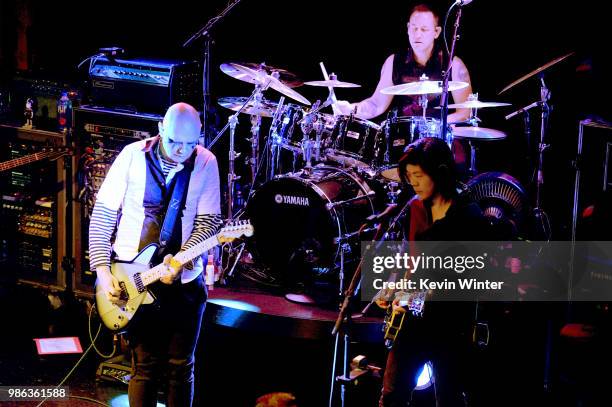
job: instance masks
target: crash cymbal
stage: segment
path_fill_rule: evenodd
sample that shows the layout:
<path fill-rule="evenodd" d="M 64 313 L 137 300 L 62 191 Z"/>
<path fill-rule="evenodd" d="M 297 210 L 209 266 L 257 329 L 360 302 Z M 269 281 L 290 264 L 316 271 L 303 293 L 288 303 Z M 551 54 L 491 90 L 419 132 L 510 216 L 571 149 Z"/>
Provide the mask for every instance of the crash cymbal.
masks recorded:
<path fill-rule="evenodd" d="M 235 62 L 233 63 L 224 63 L 220 65 L 221 71 L 234 78 L 251 83 L 255 83 L 255 79 L 243 71 L 238 69 L 237 66 L 248 68 L 255 71 L 263 70 L 266 74 L 270 75 L 274 72 L 279 72 L 279 80 L 288 87 L 292 88 L 302 86 L 303 82 L 294 74 L 284 69 L 263 64 Z"/>
<path fill-rule="evenodd" d="M 314 81 L 304 82 L 305 85 L 321 87 L 346 88 L 354 88 L 362 86 L 357 84 L 335 80 L 329 79 L 331 80 Z"/>
<path fill-rule="evenodd" d="M 576 52 L 571 52 L 567 54 L 553 60 L 540 67 L 516 80 L 507 86 L 497 94 L 500 95 L 511 88 L 529 78 L 541 72 L 563 60 L 574 54 Z"/>
<path fill-rule="evenodd" d="M 442 81 L 419 80 L 421 81 L 410 82 L 381 89 L 381 93 L 392 95 L 414 95 L 433 94 L 442 93 Z M 454 81 L 449 81 L 448 86 L 448 90 L 453 91 L 465 88 L 469 86 L 468 82 Z"/>
<path fill-rule="evenodd" d="M 454 137 L 459 138 L 473 139 L 486 140 L 496 140 L 505 139 L 507 135 L 503 132 L 498 130 L 488 128 L 476 127 L 455 127 L 452 132 Z"/>
<path fill-rule="evenodd" d="M 223 70 L 224 65 L 229 65 L 232 69 L 230 76 L 248 82 L 260 85 L 266 87 L 270 87 L 283 94 L 295 100 L 307 105 L 311 104 L 307 99 L 289 87 L 280 80 L 280 72 L 273 71 L 269 74 L 263 69 L 255 70 L 247 66 L 234 63 L 227 64 L 223 64 L 221 69 Z"/>
<path fill-rule="evenodd" d="M 273 117 L 278 105 L 277 103 L 264 99 L 259 104 L 259 106 L 255 107 L 255 101 L 251 100 L 240 113 L 265 117 Z M 239 111 L 248 98 L 246 97 L 223 97 L 218 100 L 219 105 L 234 111 Z"/>

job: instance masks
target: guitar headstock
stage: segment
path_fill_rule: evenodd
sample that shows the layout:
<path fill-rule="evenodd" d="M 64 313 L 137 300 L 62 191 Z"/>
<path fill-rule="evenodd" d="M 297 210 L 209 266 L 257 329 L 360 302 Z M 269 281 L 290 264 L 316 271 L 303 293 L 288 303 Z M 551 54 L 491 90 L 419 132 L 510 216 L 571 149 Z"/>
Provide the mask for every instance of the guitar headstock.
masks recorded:
<path fill-rule="evenodd" d="M 252 225 L 249 220 L 243 220 L 239 221 L 235 221 L 222 228 L 217 235 L 219 242 L 222 243 L 230 242 L 234 240 L 243 236 L 249 237 L 253 235 L 254 229 Z"/>

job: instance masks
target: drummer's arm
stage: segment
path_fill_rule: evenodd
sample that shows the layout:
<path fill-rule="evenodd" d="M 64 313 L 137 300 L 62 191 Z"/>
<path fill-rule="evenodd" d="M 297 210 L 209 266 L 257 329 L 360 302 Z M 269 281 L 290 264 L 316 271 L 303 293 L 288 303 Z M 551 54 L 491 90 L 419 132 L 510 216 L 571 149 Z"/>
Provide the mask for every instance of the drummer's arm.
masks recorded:
<path fill-rule="evenodd" d="M 387 87 L 393 86 L 392 77 L 394 55 L 390 55 L 386 60 L 381 70 L 381 77 L 374 93 L 368 98 L 360 102 L 350 104 L 344 101 L 339 101 L 339 107 L 342 113 L 347 115 L 352 113 L 357 106 L 357 116 L 364 119 L 370 119 L 378 116 L 382 114 L 387 110 L 391 103 L 393 96 L 380 93 L 381 90 Z"/>
<path fill-rule="evenodd" d="M 456 57 L 453 59 L 452 74 L 452 81 L 458 81 L 467 82 L 470 86 L 452 92 L 453 99 L 453 103 L 461 103 L 466 101 L 472 92 L 471 82 L 469 72 L 466 66 L 460 58 Z M 454 113 L 448 115 L 447 123 L 459 122 L 464 121 L 470 118 L 470 109 L 456 109 Z"/>

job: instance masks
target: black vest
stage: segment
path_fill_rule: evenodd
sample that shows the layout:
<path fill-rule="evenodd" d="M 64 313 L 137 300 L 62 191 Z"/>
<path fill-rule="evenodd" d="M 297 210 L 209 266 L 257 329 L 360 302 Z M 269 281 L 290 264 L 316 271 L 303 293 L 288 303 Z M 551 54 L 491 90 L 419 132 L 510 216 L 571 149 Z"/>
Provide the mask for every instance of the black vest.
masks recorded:
<path fill-rule="evenodd" d="M 414 58 L 412 49 L 410 48 L 405 52 L 395 54 L 393 63 L 392 80 L 394 85 L 419 81 L 421 76 L 424 74 L 431 80 L 442 80 L 442 72 L 445 68 L 443 51 L 434 46 L 432 56 L 424 66 L 419 65 Z M 422 108 L 419 104 L 419 95 L 413 96 L 395 96 L 390 109 L 396 109 L 398 116 L 417 116 L 422 115 Z M 428 95 L 428 107 L 426 112 L 426 116 L 439 118 L 441 112 L 433 107 L 439 106 L 440 100 L 440 94 L 435 95 Z"/>
<path fill-rule="evenodd" d="M 166 185 L 165 178 L 158 160 L 156 150 L 160 142 L 159 137 L 148 146 L 145 154 L 146 164 L 146 186 L 143 201 L 144 213 L 145 217 L 141 233 L 139 248 L 140 250 L 150 243 L 159 243 L 160 231 L 165 218 L 167 207 L 177 181 L 178 177 L 187 177 L 187 186 L 194 164 L 194 154 L 183 163 L 184 168 L 175 174 L 169 185 Z M 182 230 L 180 217 L 184 210 L 187 192 L 187 187 L 184 192 L 178 213 L 179 217 L 175 222 L 171 238 L 162 252 L 158 253 L 159 256 L 169 253 L 175 254 L 181 247 Z"/>

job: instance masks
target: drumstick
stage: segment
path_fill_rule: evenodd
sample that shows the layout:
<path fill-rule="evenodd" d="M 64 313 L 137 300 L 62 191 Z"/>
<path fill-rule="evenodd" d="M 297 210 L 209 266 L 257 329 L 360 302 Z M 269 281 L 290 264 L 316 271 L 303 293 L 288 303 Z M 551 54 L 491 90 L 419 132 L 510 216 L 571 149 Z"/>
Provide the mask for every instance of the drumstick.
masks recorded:
<path fill-rule="evenodd" d="M 330 94 L 330 99 L 332 100 L 332 104 L 331 105 L 334 116 L 337 116 L 342 114 L 338 107 L 336 105 L 337 101 L 334 90 L 332 86 L 328 86 L 328 87 Z M 325 80 L 329 80 L 329 77 L 323 62 L 320 62 L 320 66 Z"/>

